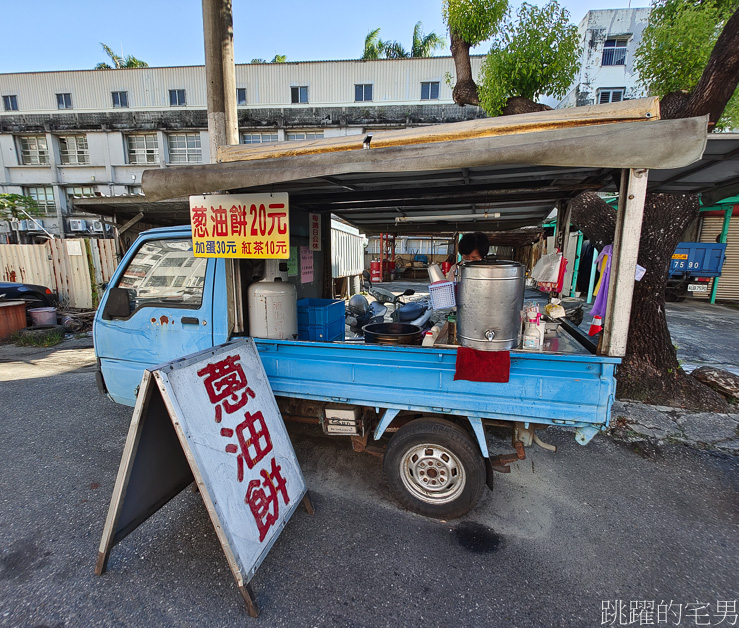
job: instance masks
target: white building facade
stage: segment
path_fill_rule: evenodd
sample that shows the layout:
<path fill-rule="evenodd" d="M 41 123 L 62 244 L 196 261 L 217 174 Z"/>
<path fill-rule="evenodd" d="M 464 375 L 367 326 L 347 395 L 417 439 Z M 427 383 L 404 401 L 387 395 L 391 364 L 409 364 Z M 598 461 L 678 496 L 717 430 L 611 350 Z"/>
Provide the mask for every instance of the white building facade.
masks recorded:
<path fill-rule="evenodd" d="M 204 66 L 181 67 L 0 74 L 0 193 L 22 194 L 34 198 L 45 215 L 11 226 L 0 223 L 0 243 L 15 234 L 20 242 L 30 242 L 43 233 L 39 226 L 58 237 L 105 236 L 110 230 L 95 217 L 74 212 L 74 196 L 139 194 L 143 169 L 210 162 Z M 298 140 L 366 133 L 372 130 L 400 128 L 484 117 L 481 108 L 456 106 L 444 76 L 455 71 L 452 57 L 434 57 L 426 59 L 325 61 L 275 64 L 238 64 L 236 70 L 239 131 L 242 144 Z M 478 74 L 482 57 L 472 57 L 473 73 Z"/>
<path fill-rule="evenodd" d="M 581 68 L 569 92 L 558 107 L 569 107 L 616 102 L 626 99 L 636 98 L 646 95 L 642 87 L 638 82 L 638 75 L 634 68 L 634 54 L 641 41 L 644 30 L 647 26 L 650 8 L 590 10 L 578 26 L 579 42 L 582 49 Z"/>

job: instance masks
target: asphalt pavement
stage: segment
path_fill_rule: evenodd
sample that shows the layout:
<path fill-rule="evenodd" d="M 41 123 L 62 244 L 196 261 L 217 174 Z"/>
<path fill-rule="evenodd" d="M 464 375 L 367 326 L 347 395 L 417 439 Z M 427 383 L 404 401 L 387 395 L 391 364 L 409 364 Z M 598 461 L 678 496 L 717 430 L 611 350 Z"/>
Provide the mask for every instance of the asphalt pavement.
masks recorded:
<path fill-rule="evenodd" d="M 509 475 L 496 475 L 496 486 L 469 515 L 457 521 L 435 521 L 406 512 L 393 501 L 383 483 L 379 459 L 354 452 L 345 438 L 325 436 L 313 426 L 290 426 L 291 436 L 317 510 L 313 517 L 298 509 L 251 583 L 263 612 L 256 621 L 248 617 L 199 494 L 185 490 L 112 550 L 107 572 L 100 578 L 93 574 L 98 547 L 132 411 L 99 395 L 94 382 L 94 356 L 86 339 L 46 350 L 0 346 L 0 426 L 0 626 L 447 626 L 564 626 L 639 625 L 639 615 L 629 615 L 629 607 L 646 609 L 654 602 L 654 625 L 731 625 L 731 602 L 738 597 L 737 560 L 739 553 L 739 458 L 669 445 L 649 459 L 601 435 L 584 448 L 576 443 L 572 432 L 552 428 L 541 436 L 559 447 L 556 454 L 532 447 Z"/>

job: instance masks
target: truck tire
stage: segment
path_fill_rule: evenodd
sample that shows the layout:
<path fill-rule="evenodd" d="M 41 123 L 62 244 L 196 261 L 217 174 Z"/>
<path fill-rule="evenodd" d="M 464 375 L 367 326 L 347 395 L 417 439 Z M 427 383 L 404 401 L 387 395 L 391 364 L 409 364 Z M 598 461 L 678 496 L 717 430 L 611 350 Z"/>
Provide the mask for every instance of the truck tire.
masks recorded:
<path fill-rule="evenodd" d="M 392 495 L 408 509 L 422 515 L 437 518 L 456 518 L 470 511 L 479 500 L 485 487 L 486 472 L 484 462 L 478 447 L 463 428 L 446 420 L 431 418 L 423 418 L 412 421 L 401 428 L 391 439 L 384 456 L 383 473 Z"/>

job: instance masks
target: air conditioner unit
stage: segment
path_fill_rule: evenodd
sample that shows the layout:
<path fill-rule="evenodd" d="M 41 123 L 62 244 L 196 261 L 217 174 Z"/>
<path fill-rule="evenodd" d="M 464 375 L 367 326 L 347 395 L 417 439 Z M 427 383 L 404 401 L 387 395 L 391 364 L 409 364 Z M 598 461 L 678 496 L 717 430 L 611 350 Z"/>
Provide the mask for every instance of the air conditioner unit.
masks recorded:
<path fill-rule="evenodd" d="M 70 231 L 76 231 L 78 232 L 87 230 L 87 225 L 85 220 L 81 219 L 69 219 L 68 223 Z"/>
<path fill-rule="evenodd" d="M 97 220 L 93 220 L 91 224 L 91 230 L 94 232 L 103 232 L 104 229 L 102 221 Z"/>

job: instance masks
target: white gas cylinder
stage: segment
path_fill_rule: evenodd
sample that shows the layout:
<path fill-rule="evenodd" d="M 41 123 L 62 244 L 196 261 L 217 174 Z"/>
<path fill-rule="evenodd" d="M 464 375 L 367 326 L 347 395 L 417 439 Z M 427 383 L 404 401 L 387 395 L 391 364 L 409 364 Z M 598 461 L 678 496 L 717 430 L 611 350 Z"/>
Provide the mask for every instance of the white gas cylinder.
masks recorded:
<path fill-rule="evenodd" d="M 294 285 L 285 281 L 260 281 L 250 285 L 247 292 L 249 331 L 250 335 L 257 338 L 291 340 L 297 338 L 298 332 L 297 307 L 297 291 Z"/>

